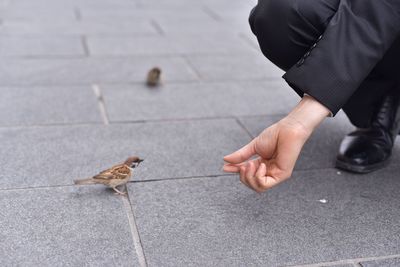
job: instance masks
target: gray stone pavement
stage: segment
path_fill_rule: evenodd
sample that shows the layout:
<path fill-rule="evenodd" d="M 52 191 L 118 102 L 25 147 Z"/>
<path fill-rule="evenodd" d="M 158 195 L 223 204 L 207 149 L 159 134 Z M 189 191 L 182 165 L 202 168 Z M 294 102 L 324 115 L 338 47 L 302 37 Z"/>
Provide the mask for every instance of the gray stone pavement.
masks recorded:
<path fill-rule="evenodd" d="M 245 144 L 269 125 L 278 120 L 300 100 L 281 78 L 282 72 L 263 57 L 247 24 L 248 14 L 256 0 L 0 0 L 0 130 L 2 171 L 0 175 L 0 266 L 275 266 L 400 267 L 400 197 L 400 139 L 396 144 L 392 161 L 386 169 L 367 175 L 354 175 L 334 169 L 335 155 L 342 136 L 354 129 L 343 113 L 325 121 L 305 146 L 292 179 L 264 194 L 258 194 L 241 185 L 237 176 L 224 174 L 221 170 L 223 156 Z M 115 196 L 112 191 L 101 186 L 74 186 L 72 179 L 87 177 L 124 159 L 134 153 L 146 159 L 127 186 L 128 196 Z M 150 90 L 143 84 L 146 73 L 153 65 L 163 68 L 163 85 Z"/>

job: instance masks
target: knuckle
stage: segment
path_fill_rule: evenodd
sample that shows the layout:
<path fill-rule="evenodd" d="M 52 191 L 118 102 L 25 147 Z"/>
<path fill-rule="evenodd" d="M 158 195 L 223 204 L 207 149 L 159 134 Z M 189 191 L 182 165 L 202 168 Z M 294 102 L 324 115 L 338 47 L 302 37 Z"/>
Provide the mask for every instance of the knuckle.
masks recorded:
<path fill-rule="evenodd" d="M 266 181 L 265 177 L 261 176 L 258 176 L 256 179 L 258 183 L 260 186 L 260 187 L 264 187 L 266 183 Z"/>

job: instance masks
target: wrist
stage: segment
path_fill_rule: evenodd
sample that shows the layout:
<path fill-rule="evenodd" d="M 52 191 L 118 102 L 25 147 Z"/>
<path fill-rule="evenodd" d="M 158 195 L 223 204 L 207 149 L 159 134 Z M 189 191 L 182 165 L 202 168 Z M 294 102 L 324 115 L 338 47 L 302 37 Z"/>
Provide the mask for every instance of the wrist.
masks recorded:
<path fill-rule="evenodd" d="M 287 118 L 296 121 L 304 127 L 306 131 L 312 133 L 315 129 L 330 113 L 329 109 L 328 109 L 314 98 L 306 94 L 299 103 L 287 116 Z"/>

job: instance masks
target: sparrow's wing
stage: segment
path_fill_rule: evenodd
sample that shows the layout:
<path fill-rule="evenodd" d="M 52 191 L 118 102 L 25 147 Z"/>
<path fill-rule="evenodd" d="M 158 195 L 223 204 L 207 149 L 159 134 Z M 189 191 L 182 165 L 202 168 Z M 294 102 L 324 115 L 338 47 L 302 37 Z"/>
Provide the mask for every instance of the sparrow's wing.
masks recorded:
<path fill-rule="evenodd" d="M 112 172 L 110 171 L 112 170 L 105 170 L 98 174 L 93 177 L 95 179 L 99 179 L 108 180 L 113 178 L 114 176 Z"/>
<path fill-rule="evenodd" d="M 128 176 L 130 175 L 130 171 L 129 167 L 124 164 L 120 164 L 122 165 L 117 165 L 109 169 L 103 171 L 92 178 L 97 179 L 106 180 L 115 179 L 124 179 Z"/>

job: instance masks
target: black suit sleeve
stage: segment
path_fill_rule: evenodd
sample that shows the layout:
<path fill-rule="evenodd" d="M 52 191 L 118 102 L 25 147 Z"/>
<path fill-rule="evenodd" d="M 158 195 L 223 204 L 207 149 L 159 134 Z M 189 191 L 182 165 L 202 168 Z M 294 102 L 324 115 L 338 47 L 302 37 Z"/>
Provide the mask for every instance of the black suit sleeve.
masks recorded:
<path fill-rule="evenodd" d="M 325 106 L 335 115 L 343 106 L 383 56 L 400 33 L 400 0 L 341 0 L 337 10 L 327 26 L 323 34 L 303 57 L 282 76 L 295 91 L 306 93 L 312 96 Z"/>

